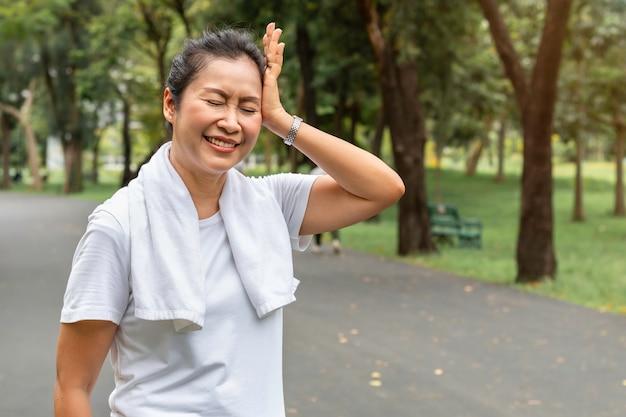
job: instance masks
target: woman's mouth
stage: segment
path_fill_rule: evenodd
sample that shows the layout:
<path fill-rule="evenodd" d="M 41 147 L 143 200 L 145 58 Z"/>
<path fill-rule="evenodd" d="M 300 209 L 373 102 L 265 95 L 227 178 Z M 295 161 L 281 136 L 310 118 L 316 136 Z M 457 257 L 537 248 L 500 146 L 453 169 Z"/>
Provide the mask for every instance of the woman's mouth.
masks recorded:
<path fill-rule="evenodd" d="M 224 141 L 213 137 L 205 136 L 204 135 L 204 139 L 208 142 L 216 146 L 226 148 L 234 148 L 239 145 L 237 143 L 229 142 Z"/>

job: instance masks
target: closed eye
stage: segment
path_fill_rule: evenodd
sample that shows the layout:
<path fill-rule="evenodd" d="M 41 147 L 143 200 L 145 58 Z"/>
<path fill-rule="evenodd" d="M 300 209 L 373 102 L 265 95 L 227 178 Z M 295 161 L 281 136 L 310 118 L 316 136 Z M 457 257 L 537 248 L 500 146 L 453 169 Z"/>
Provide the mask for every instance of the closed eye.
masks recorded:
<path fill-rule="evenodd" d="M 250 115 L 254 114 L 259 110 L 252 108 L 240 108 L 241 111 L 246 114 L 250 114 Z"/>

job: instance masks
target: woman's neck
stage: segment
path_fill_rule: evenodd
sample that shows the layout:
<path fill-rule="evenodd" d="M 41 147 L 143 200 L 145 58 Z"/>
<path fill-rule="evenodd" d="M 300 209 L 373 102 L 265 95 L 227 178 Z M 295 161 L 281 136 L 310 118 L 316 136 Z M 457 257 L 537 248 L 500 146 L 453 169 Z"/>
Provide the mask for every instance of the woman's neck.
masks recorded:
<path fill-rule="evenodd" d="M 173 166 L 181 178 L 189 193 L 195 206 L 199 219 L 207 218 L 215 214 L 219 209 L 219 199 L 226 180 L 227 172 L 217 175 L 204 175 L 187 170 L 177 164 L 173 158 L 169 158 Z"/>
<path fill-rule="evenodd" d="M 189 192 L 198 214 L 198 219 L 205 219 L 215 214 L 219 209 L 219 200 L 225 181 L 226 173 L 217 180 L 207 180 L 209 179 L 200 180 L 197 178 L 185 178 L 181 176 Z"/>

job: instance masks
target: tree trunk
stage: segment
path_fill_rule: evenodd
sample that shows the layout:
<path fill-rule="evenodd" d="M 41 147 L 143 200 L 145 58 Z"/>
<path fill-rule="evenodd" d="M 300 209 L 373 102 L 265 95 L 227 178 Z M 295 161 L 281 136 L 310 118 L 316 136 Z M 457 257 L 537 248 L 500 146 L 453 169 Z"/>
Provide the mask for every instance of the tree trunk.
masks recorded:
<path fill-rule="evenodd" d="M 466 165 L 465 176 L 472 176 L 476 173 L 479 161 L 486 146 L 489 147 L 489 132 L 491 131 L 493 123 L 493 119 L 490 117 L 484 121 L 484 135 L 471 146 L 467 157 L 466 158 Z M 490 162 L 491 164 L 491 157 Z"/>
<path fill-rule="evenodd" d="M 37 143 L 35 135 L 30 122 L 30 110 L 33 105 L 36 82 L 34 78 L 29 85 L 29 95 L 25 100 L 20 110 L 12 106 L 5 105 L 0 102 L 0 110 L 9 113 L 19 121 L 24 130 L 24 137 L 26 144 L 29 167 L 32 180 L 32 188 L 36 190 L 43 190 L 43 183 L 40 172 Z"/>
<path fill-rule="evenodd" d="M 484 139 L 480 139 L 473 144 L 470 148 L 469 154 L 466 160 L 466 165 L 465 176 L 472 176 L 476 174 L 478 164 L 485 146 L 486 140 Z"/>
<path fill-rule="evenodd" d="M 51 64 L 48 52 L 44 45 L 42 49 L 42 67 L 45 82 L 49 97 L 52 115 L 61 140 L 64 156 L 64 168 L 65 176 L 63 188 L 64 194 L 77 193 L 83 191 L 82 156 L 82 148 L 83 150 L 81 127 L 82 129 L 81 113 L 78 103 L 75 80 L 72 75 L 68 77 L 62 82 L 58 80 L 56 88 L 54 81 L 50 75 Z M 68 104 L 64 106 L 59 105 L 60 97 L 57 93 L 57 87 L 67 98 Z M 68 24 L 68 32 L 71 39 L 76 39 L 75 29 L 72 24 Z M 76 74 L 76 68 L 72 67 L 71 74 Z"/>
<path fill-rule="evenodd" d="M 302 115 L 303 119 L 309 124 L 314 126 L 319 127 L 319 116 L 317 112 L 317 94 L 313 83 L 315 71 L 314 66 L 316 51 L 312 45 L 310 35 L 305 24 L 298 22 L 296 29 L 296 51 L 300 66 L 300 73 L 301 77 L 298 84 L 297 113 Z M 297 172 L 300 164 L 305 160 L 304 155 L 294 148 L 289 148 L 289 159 L 292 172 Z M 342 137 L 340 134 L 336 136 Z"/>
<path fill-rule="evenodd" d="M 379 158 L 381 154 L 382 142 L 386 125 L 386 122 L 383 111 L 380 111 L 377 118 L 375 133 L 370 145 L 370 152 Z"/>
<path fill-rule="evenodd" d="M 69 108 L 69 130 L 65 135 L 70 140 L 62 140 L 65 158 L 65 171 L 66 175 L 63 190 L 66 194 L 82 192 L 84 188 L 83 184 L 82 159 L 83 144 L 81 128 L 81 111 L 79 107 L 75 83 L 72 81 L 68 88 Z"/>
<path fill-rule="evenodd" d="M 156 64 L 159 76 L 159 81 L 161 86 L 166 85 L 168 73 L 166 67 L 166 57 L 167 47 L 171 37 L 173 22 L 165 15 L 157 12 L 154 5 L 149 4 L 143 0 L 138 1 L 139 10 L 142 16 L 145 27 L 145 33 L 149 41 L 154 44 Z"/>
<path fill-rule="evenodd" d="M 552 122 L 556 92 L 556 82 L 560 60 L 562 44 L 568 15 L 568 11 L 561 16 L 548 12 L 544 34 L 537 61 L 529 98 L 525 104 L 522 118 L 524 134 L 524 162 L 523 166 L 520 219 L 517 253 L 518 269 L 516 282 L 520 283 L 540 281 L 547 278 L 556 279 L 557 266 L 553 238 L 553 209 L 552 154 L 551 144 Z M 550 7 L 555 1 L 549 3 L 548 9 L 555 9 Z M 561 29 L 562 33 L 558 33 L 557 29 Z"/>
<path fill-rule="evenodd" d="M 303 108 L 297 110 L 304 111 L 304 117 L 306 122 L 317 127 L 318 122 L 317 105 L 317 94 L 313 84 L 314 76 L 314 72 L 313 64 L 315 59 L 316 53 L 312 46 L 309 34 L 306 28 L 303 24 L 298 24 L 296 31 L 296 49 L 300 66 L 300 72 L 301 78 L 300 83 L 301 89 L 300 101 Z"/>
<path fill-rule="evenodd" d="M 344 120 L 350 109 L 348 103 L 348 97 L 347 84 L 348 86 L 347 74 L 344 72 L 341 79 L 339 81 L 336 92 L 337 97 L 332 120 L 332 128 L 331 133 L 336 136 L 342 138 L 351 143 L 354 144 L 353 136 L 349 134 L 344 133 Z"/>
<path fill-rule="evenodd" d="M 9 115 L 3 113 L 0 118 L 0 122 L 2 126 L 2 172 L 3 172 L 1 189 L 7 189 L 11 187 L 10 166 L 10 126 Z"/>
<path fill-rule="evenodd" d="M 516 100 L 520 110 L 524 108 L 524 104 L 528 93 L 528 84 L 525 73 L 518 55 L 513 45 L 509 32 L 503 19 L 499 11 L 497 0 L 477 0 L 483 10 L 483 14 L 488 23 L 494 44 L 504 68 L 506 74 L 513 86 Z"/>
<path fill-rule="evenodd" d="M 506 123 L 504 119 L 500 121 L 498 132 L 497 149 L 497 154 L 498 162 L 497 171 L 495 179 L 495 182 L 499 183 L 503 183 L 505 181 L 504 170 L 504 154 L 506 131 Z"/>
<path fill-rule="evenodd" d="M 557 265 L 553 239 L 553 207 L 552 156 L 551 141 L 553 116 L 557 93 L 557 84 L 563 46 L 572 0 L 550 0 L 548 4 L 542 39 L 538 52 L 530 90 L 530 97 L 523 109 L 522 119 L 524 132 L 524 169 L 522 179 L 522 201 L 517 255 L 518 271 L 516 282 L 535 282 L 547 278 L 556 279 Z"/>
<path fill-rule="evenodd" d="M 574 222 L 584 222 L 585 218 L 583 198 L 584 187 L 583 182 L 582 167 L 584 155 L 584 144 L 581 138 L 581 119 L 584 117 L 585 109 L 581 94 L 583 87 L 582 83 L 585 76 L 585 70 L 582 58 L 584 54 L 582 52 L 584 48 L 580 39 L 573 40 L 575 66 L 577 75 L 574 87 L 574 99 L 576 103 L 576 116 L 575 121 L 572 126 L 574 130 L 575 158 L 575 173 L 574 196 L 574 205 L 571 220 Z M 583 10 L 579 7 L 577 19 L 581 19 L 580 14 Z"/>
<path fill-rule="evenodd" d="M 193 34 L 192 31 L 190 19 L 187 15 L 187 11 L 188 11 L 186 7 L 187 5 L 185 0 L 175 0 L 171 2 L 171 7 L 174 9 L 181 19 L 185 28 L 185 31 L 187 38 L 191 38 Z"/>
<path fill-rule="evenodd" d="M 24 134 L 27 145 L 27 151 L 30 171 L 32 179 L 32 189 L 39 190 L 43 189 L 43 182 L 41 177 L 39 164 L 38 151 L 35 134 L 29 122 L 27 121 L 23 123 Z"/>
<path fill-rule="evenodd" d="M 100 153 L 99 155 L 100 146 L 99 148 L 100 141 L 100 137 L 97 137 L 94 141 L 92 149 L 93 159 L 92 157 L 91 172 L 91 177 L 94 184 L 99 184 L 99 159 Z"/>
<path fill-rule="evenodd" d="M 518 104 L 521 110 L 524 142 L 524 153 L 519 230 L 517 248 L 517 270 L 516 283 L 536 282 L 546 278 L 555 279 L 557 268 L 553 237 L 553 196 L 551 146 L 552 123 L 557 91 L 557 83 L 563 46 L 572 0 L 551 0 L 547 2 L 547 11 L 540 44 L 531 81 L 529 84 L 495 0 L 478 0 L 485 16 L 489 23 L 494 43 L 504 67 L 505 71 L 513 86 Z"/>
<path fill-rule="evenodd" d="M 358 123 L 360 119 L 361 115 L 360 113 L 361 109 L 359 103 L 356 101 L 354 101 L 350 109 L 350 126 L 349 130 L 348 137 L 349 142 L 355 144 L 356 142 L 356 134 Z"/>
<path fill-rule="evenodd" d="M 583 183 L 582 166 L 584 150 L 584 145 L 582 140 L 578 137 L 576 137 L 575 142 L 576 149 L 575 162 L 575 175 L 574 198 L 574 206 L 572 216 L 572 222 L 584 222 L 586 217 L 584 212 L 583 195 Z"/>
<path fill-rule="evenodd" d="M 122 135 L 124 165 L 122 177 L 122 186 L 127 185 L 133 178 L 135 174 L 130 170 L 132 150 L 132 143 L 130 133 L 131 111 L 131 106 L 129 100 L 126 98 L 122 98 L 123 108 Z"/>
<path fill-rule="evenodd" d="M 433 252 L 435 250 L 430 233 L 427 209 L 424 158 L 424 150 L 426 139 L 426 132 L 423 113 L 418 97 L 419 92 L 417 66 L 415 62 L 406 61 L 401 63 L 395 51 L 392 50 L 393 40 L 389 40 L 384 37 L 379 15 L 371 0 L 357 0 L 377 62 L 385 116 L 391 135 L 395 167 L 406 184 L 406 192 L 399 202 L 398 233 L 398 255 L 404 255 Z"/>
<path fill-rule="evenodd" d="M 80 139 L 73 139 L 69 141 L 63 141 L 63 145 L 65 164 L 65 180 L 63 190 L 64 194 L 83 192 L 82 157 L 82 141 Z"/>

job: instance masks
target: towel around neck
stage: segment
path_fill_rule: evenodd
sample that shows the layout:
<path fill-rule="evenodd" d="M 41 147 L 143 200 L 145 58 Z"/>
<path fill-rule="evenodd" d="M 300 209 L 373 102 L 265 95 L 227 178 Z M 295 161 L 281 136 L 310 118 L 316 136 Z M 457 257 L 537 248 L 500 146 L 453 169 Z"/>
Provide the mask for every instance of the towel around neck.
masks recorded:
<path fill-rule="evenodd" d="M 175 331 L 194 331 L 202 329 L 206 310 L 205 278 L 202 274 L 198 215 L 188 190 L 169 160 L 170 141 L 159 149 L 147 164 L 143 165 L 137 178 L 129 183 L 129 206 L 131 261 L 131 285 L 135 301 L 135 316 L 147 320 L 172 320 Z M 254 183 L 255 179 L 246 177 L 235 169 L 227 171 L 227 178 L 219 200 L 220 210 L 236 266 L 247 294 L 259 318 L 294 301 L 298 280 L 294 278 L 289 233 L 280 207 L 269 190 Z"/>

